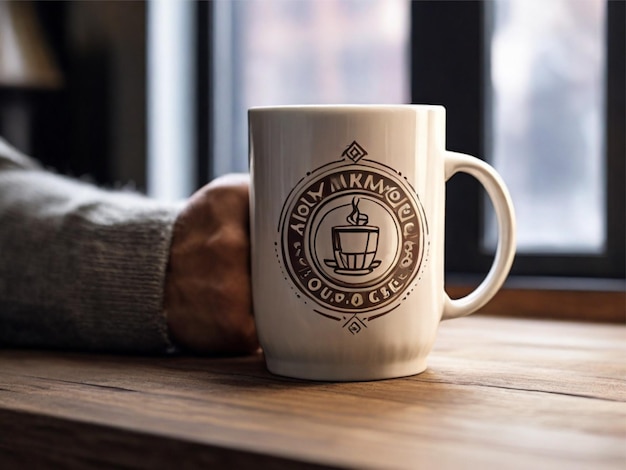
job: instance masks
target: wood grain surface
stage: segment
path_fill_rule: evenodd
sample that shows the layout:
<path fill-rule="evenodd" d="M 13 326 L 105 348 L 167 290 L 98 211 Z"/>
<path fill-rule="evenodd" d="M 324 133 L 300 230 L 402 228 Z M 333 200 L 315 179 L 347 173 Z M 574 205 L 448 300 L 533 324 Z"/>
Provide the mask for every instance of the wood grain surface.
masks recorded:
<path fill-rule="evenodd" d="M 442 468 L 581 469 L 625 469 L 626 461 L 626 326 L 477 317 L 443 322 L 427 371 L 415 377 L 364 383 L 330 383 L 308 382 L 277 377 L 267 373 L 261 356 L 238 358 L 134 357 L 36 351 L 0 350 L 0 468 L 98 468 L 115 466 L 137 468 L 343 468 L 438 469 Z"/>

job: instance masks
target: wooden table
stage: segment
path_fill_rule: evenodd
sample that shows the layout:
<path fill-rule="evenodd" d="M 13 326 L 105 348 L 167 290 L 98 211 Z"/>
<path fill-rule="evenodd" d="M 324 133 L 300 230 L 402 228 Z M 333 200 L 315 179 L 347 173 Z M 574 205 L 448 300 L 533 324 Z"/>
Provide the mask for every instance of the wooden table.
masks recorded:
<path fill-rule="evenodd" d="M 456 468 L 585 469 L 626 469 L 626 327 L 617 325 L 502 319 L 479 316 L 442 323 L 428 371 L 415 377 L 367 383 L 314 383 L 275 377 L 266 372 L 261 356 L 214 359 L 183 357 L 130 357 L 30 351 L 0 350 L 0 469 L 33 468 L 35 463 L 53 466 L 171 468 L 309 468 L 326 467 L 424 469 Z"/>

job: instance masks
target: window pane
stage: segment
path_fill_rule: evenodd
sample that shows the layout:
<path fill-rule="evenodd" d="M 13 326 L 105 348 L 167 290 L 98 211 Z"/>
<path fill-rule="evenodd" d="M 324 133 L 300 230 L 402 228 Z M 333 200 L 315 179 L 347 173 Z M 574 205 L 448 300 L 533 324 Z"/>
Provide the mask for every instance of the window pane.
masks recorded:
<path fill-rule="evenodd" d="M 247 171 L 247 107 L 268 105 L 350 103 L 401 103 L 409 101 L 408 66 L 409 2 L 405 0 L 277 0 L 249 1 L 216 2 L 216 28 L 218 32 L 216 56 L 216 118 L 217 122 L 214 171 L 217 175 L 230 171 Z M 227 8 L 230 12 L 232 29 L 223 28 Z M 232 77 L 228 78 L 224 70 L 231 70 Z"/>
<path fill-rule="evenodd" d="M 193 156 L 195 152 L 193 135 L 194 131 L 193 108 L 195 83 L 192 56 L 189 52 L 193 48 L 194 22 L 194 10 L 192 2 L 171 2 L 167 0 L 152 0 L 147 9 L 148 36 L 147 40 L 148 54 L 147 66 L 148 88 L 147 92 L 148 104 L 148 194 L 157 199 L 175 201 L 189 196 L 193 190 Z"/>
<path fill-rule="evenodd" d="M 606 4 L 604 0 L 497 0 L 493 3 L 494 25 L 491 41 L 492 119 L 492 162 L 509 186 L 517 210 L 519 251 L 531 253 L 553 252 L 596 253 L 603 249 L 605 241 L 604 107 L 605 59 L 605 16 Z M 492 216 L 487 219 L 486 244 L 493 247 L 495 237 L 494 221 Z"/>

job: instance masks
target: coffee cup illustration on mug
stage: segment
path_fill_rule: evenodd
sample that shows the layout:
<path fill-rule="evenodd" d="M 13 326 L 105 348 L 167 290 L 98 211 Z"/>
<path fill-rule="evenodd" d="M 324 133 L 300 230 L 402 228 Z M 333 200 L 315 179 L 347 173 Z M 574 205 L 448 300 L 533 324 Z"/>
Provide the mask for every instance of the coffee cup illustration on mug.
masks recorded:
<path fill-rule="evenodd" d="M 368 274 L 381 264 L 380 260 L 375 259 L 378 246 L 379 234 L 379 227 L 368 225 L 369 217 L 365 214 L 360 212 L 358 206 L 360 200 L 356 195 L 352 201 L 352 211 L 346 219 L 349 225 L 332 227 L 332 240 L 334 259 L 325 259 L 324 262 L 327 266 L 332 267 L 337 274 L 352 275 L 358 276 Z"/>

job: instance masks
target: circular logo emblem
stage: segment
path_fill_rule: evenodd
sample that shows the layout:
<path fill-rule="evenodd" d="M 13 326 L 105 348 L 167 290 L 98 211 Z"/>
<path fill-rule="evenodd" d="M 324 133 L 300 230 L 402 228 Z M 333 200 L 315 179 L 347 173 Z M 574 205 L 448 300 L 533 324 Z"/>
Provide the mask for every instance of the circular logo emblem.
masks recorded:
<path fill-rule="evenodd" d="M 354 141 L 344 152 L 341 160 L 324 166 L 308 174 L 292 191 L 284 204 L 278 229 L 279 237 L 276 246 L 285 271 L 293 282 L 298 296 L 314 302 L 314 311 L 334 320 L 347 320 L 344 325 L 353 335 L 366 326 L 368 322 L 395 309 L 407 294 L 423 264 L 428 231 L 423 209 L 415 192 L 406 179 L 387 166 L 362 158 L 368 153 Z"/>

